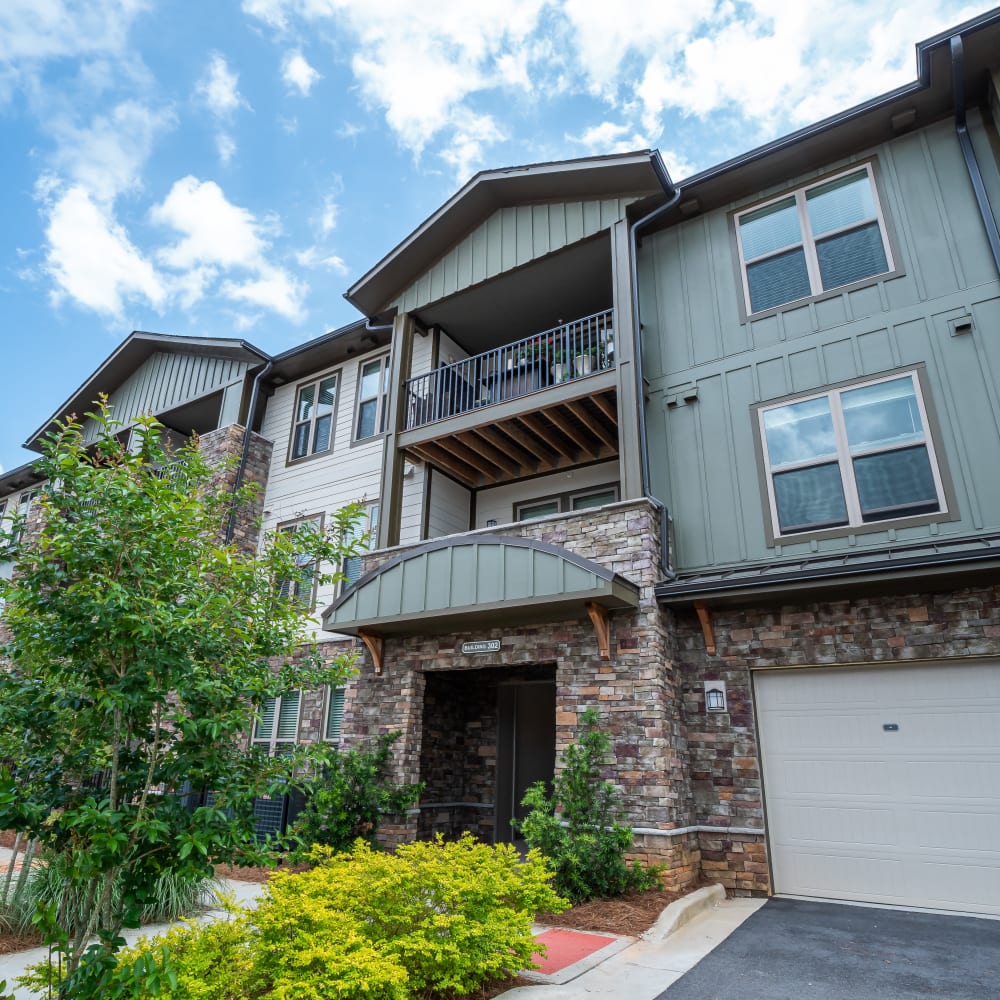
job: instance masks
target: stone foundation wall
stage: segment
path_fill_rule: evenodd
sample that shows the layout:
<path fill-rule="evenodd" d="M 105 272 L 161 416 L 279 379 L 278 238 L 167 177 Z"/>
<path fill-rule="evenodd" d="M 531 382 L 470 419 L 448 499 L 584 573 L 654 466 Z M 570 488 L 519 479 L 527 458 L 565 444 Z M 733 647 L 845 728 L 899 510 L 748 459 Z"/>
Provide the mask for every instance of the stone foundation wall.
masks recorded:
<path fill-rule="evenodd" d="M 693 613 L 677 612 L 678 659 L 684 676 L 683 707 L 691 772 L 691 824 L 732 828 L 764 828 L 761 776 L 752 703 L 752 668 L 878 664 L 922 660 L 945 660 L 979 656 L 1000 656 L 1000 586 L 980 586 L 939 593 L 907 593 L 803 604 L 714 609 L 711 615 L 718 655 L 708 657 L 700 624 Z M 762 892 L 770 887 L 763 834 L 700 833 L 702 874 L 740 892 Z M 722 679 L 727 685 L 728 713 L 705 713 L 703 682 Z"/>

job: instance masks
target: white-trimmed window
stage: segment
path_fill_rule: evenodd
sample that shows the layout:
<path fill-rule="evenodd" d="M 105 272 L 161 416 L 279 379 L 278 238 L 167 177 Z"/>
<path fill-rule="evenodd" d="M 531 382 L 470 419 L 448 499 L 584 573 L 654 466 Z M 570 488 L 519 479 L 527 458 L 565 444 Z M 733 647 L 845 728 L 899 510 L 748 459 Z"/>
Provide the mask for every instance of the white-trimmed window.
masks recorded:
<path fill-rule="evenodd" d="M 756 313 L 893 271 L 894 264 L 870 163 L 806 187 L 735 216 L 747 313 Z"/>
<path fill-rule="evenodd" d="M 16 511 L 16 526 L 11 532 L 10 540 L 12 544 L 17 543 L 20 539 L 31 509 L 32 504 L 37 495 L 38 490 L 31 490 L 21 493 L 18 499 Z"/>
<path fill-rule="evenodd" d="M 289 459 L 291 461 L 327 451 L 332 448 L 338 377 L 335 373 L 297 387 Z"/>
<path fill-rule="evenodd" d="M 389 355 L 362 364 L 359 377 L 357 412 L 355 427 L 355 440 L 372 437 L 385 431 L 387 405 L 386 407 L 389 370 Z"/>
<path fill-rule="evenodd" d="M 360 538 L 367 535 L 368 540 L 366 548 L 371 549 L 377 536 L 380 507 L 379 502 L 372 502 L 366 506 L 362 519 L 355 526 L 355 538 Z M 344 559 L 343 570 L 345 579 L 342 583 L 342 590 L 346 590 L 356 582 L 362 575 L 362 553 Z"/>
<path fill-rule="evenodd" d="M 265 700 L 254 723 L 252 737 L 253 745 L 266 749 L 272 754 L 280 753 L 293 745 L 297 741 L 301 695 L 301 691 L 292 691 L 275 698 L 269 698 Z"/>
<path fill-rule="evenodd" d="M 569 494 L 564 494 L 541 500 L 525 502 L 515 505 L 515 520 L 523 521 L 545 517 L 567 512 L 589 509 L 616 502 L 619 498 L 618 485 L 608 485 Z"/>
<path fill-rule="evenodd" d="M 858 527 L 870 523 L 947 511 L 945 494 L 916 373 L 910 372 L 807 396 L 795 401 L 759 408 L 758 415 L 774 537 L 838 527 Z"/>
<path fill-rule="evenodd" d="M 296 557 L 296 575 L 280 581 L 278 587 L 280 596 L 296 602 L 303 607 L 311 608 L 315 600 L 317 569 L 316 561 L 309 554 L 303 553 Z M 309 527 L 317 531 L 322 531 L 323 523 L 322 516 L 315 516 L 279 526 L 277 530 L 283 533 L 291 535 L 305 527 Z"/>
<path fill-rule="evenodd" d="M 332 742 L 339 742 L 342 732 L 342 726 L 344 707 L 344 688 L 330 686 L 327 690 L 327 701 L 324 725 L 324 740 Z"/>

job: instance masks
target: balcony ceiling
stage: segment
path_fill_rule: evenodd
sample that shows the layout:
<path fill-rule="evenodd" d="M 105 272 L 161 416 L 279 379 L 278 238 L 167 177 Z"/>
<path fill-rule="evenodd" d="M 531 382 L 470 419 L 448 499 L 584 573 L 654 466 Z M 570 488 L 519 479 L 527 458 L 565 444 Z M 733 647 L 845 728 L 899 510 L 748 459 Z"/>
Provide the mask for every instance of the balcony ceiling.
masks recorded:
<path fill-rule="evenodd" d="M 418 317 L 425 326 L 440 325 L 468 354 L 476 354 L 529 335 L 534 331 L 547 330 L 575 317 L 593 314 L 612 307 L 612 268 L 609 236 L 606 231 L 593 238 L 485 282 L 419 310 Z"/>
<path fill-rule="evenodd" d="M 428 463 L 473 490 L 618 457 L 619 445 L 615 372 L 610 371 L 583 378 L 560 386 L 432 424 L 401 435 L 400 448 L 411 457 Z"/>

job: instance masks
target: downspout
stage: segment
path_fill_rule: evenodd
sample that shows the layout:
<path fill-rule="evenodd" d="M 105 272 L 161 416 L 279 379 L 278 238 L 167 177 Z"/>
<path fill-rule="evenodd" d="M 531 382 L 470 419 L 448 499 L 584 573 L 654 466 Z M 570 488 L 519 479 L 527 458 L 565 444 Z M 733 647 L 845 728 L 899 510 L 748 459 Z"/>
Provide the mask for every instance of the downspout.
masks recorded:
<path fill-rule="evenodd" d="M 950 40 L 954 111 L 956 132 L 992 252 L 998 273 L 1000 273 L 1000 234 L 995 216 L 992 210 L 966 122 L 966 111 L 963 74 L 963 45 L 961 35 L 953 35 Z"/>
<path fill-rule="evenodd" d="M 375 332 L 392 331 L 394 327 L 394 323 L 382 324 L 374 324 L 374 317 L 367 317 L 364 329 L 369 332 Z"/>
<path fill-rule="evenodd" d="M 658 150 L 651 152 L 651 165 L 666 194 L 672 194 L 665 203 L 641 218 L 631 227 L 629 238 L 631 307 L 635 346 L 634 364 L 638 406 L 641 476 L 642 489 L 645 497 L 658 510 L 660 518 L 661 562 L 666 580 L 677 578 L 671 566 L 671 555 L 669 541 L 669 512 L 663 503 L 651 493 L 649 458 L 645 409 L 645 384 L 643 372 L 643 353 L 641 347 L 641 326 L 637 266 L 638 235 L 639 231 L 673 208 L 680 200 L 682 190 L 671 182 Z"/>
<path fill-rule="evenodd" d="M 234 534 L 237 509 L 235 495 L 243 485 L 251 438 L 253 431 L 252 427 L 259 394 L 259 388 L 262 381 L 272 370 L 274 362 L 269 359 L 265 366 L 255 377 L 253 382 L 247 415 L 244 439 L 234 487 L 234 499 L 230 510 L 225 537 L 225 545 L 230 544 Z"/>

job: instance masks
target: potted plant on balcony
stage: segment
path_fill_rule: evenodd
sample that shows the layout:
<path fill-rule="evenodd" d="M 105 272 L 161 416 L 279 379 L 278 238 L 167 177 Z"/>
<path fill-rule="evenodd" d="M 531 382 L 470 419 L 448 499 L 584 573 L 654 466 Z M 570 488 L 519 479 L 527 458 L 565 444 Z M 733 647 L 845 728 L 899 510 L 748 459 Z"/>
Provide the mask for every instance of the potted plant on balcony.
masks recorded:
<path fill-rule="evenodd" d="M 596 352 L 596 347 L 586 347 L 579 350 L 574 359 L 574 372 L 577 377 L 591 374 L 594 368 L 594 363 Z"/>
<path fill-rule="evenodd" d="M 570 366 L 564 359 L 563 353 L 559 348 L 554 348 L 551 352 L 551 370 L 553 382 L 558 383 L 570 379 Z"/>

